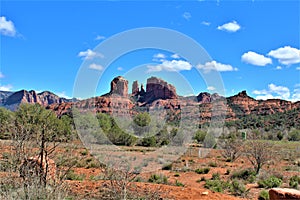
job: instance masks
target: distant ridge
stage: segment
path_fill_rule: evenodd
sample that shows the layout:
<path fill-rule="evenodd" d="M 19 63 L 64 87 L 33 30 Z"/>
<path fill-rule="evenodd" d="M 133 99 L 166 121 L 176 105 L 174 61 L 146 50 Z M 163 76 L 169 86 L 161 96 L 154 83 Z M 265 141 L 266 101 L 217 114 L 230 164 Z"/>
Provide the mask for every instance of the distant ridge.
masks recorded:
<path fill-rule="evenodd" d="M 98 112 L 112 114 L 122 116 L 128 115 L 133 115 L 138 112 L 154 109 L 159 107 L 168 110 L 170 117 L 179 116 L 183 107 L 188 107 L 189 114 L 203 122 L 208 122 L 214 117 L 224 118 L 227 121 L 235 120 L 251 114 L 265 116 L 284 112 L 295 109 L 300 109 L 300 101 L 294 102 L 279 99 L 257 100 L 249 96 L 246 91 L 242 91 L 235 95 L 228 97 L 221 96 L 215 93 L 211 94 L 207 92 L 200 93 L 196 96 L 183 97 L 177 95 L 175 87 L 163 80 L 155 77 L 151 77 L 147 80 L 146 91 L 142 84 L 140 87 L 137 81 L 133 81 L 132 93 L 128 95 L 128 82 L 125 78 L 118 76 L 112 80 L 110 92 L 101 96 L 93 97 L 83 100 L 73 100 L 60 97 L 52 92 L 46 91 L 37 94 L 34 90 L 27 91 L 23 90 L 15 92 L 8 92 L 0 91 L 0 105 L 12 110 L 16 110 L 21 103 L 37 103 L 42 105 L 48 109 L 55 111 L 58 116 L 66 114 L 70 114 L 72 106 L 82 109 L 92 109 L 93 112 Z"/>

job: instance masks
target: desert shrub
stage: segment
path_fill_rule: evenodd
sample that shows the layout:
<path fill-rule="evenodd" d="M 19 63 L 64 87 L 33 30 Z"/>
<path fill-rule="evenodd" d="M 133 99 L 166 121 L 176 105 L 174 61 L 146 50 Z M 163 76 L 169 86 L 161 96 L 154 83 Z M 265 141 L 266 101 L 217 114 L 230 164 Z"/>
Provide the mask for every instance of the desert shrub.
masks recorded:
<path fill-rule="evenodd" d="M 220 180 L 220 174 L 218 173 L 213 173 L 212 176 L 212 178 L 210 179 L 215 180 Z"/>
<path fill-rule="evenodd" d="M 85 176 L 83 175 L 81 175 L 75 174 L 73 170 L 69 170 L 71 171 L 67 171 L 69 172 L 67 173 L 65 178 L 67 179 L 65 180 L 77 180 L 81 181 L 84 180 Z"/>
<path fill-rule="evenodd" d="M 215 162 L 210 162 L 207 164 L 211 167 L 217 167 L 217 163 Z"/>
<path fill-rule="evenodd" d="M 207 133 L 203 131 L 199 130 L 198 130 L 193 137 L 193 139 L 197 141 L 198 143 L 203 142 L 205 138 Z"/>
<path fill-rule="evenodd" d="M 262 190 L 259 195 L 258 200 L 269 200 L 270 199 L 269 194 L 270 193 L 266 190 Z"/>
<path fill-rule="evenodd" d="M 288 133 L 288 140 L 291 141 L 300 141 L 300 130 L 292 130 L 292 131 Z"/>
<path fill-rule="evenodd" d="M 180 175 L 181 174 L 178 173 L 174 174 L 174 177 L 179 177 Z"/>
<path fill-rule="evenodd" d="M 230 187 L 230 191 L 233 195 L 238 196 L 243 196 L 243 197 L 247 195 L 245 194 L 247 194 L 249 190 L 246 189 L 245 185 L 241 183 L 241 182 L 237 180 L 233 180 L 231 183 Z"/>
<path fill-rule="evenodd" d="M 223 181 L 218 179 L 219 180 L 207 180 L 205 183 L 204 187 L 213 191 L 218 192 L 223 192 L 224 190 L 229 188 L 229 186 L 228 182 Z"/>
<path fill-rule="evenodd" d="M 210 168 L 199 168 L 194 171 L 198 174 L 207 174 L 210 170 Z"/>
<path fill-rule="evenodd" d="M 296 176 L 292 176 L 289 181 L 289 186 L 293 188 L 298 189 L 298 187 L 300 183 L 300 176 L 294 175 Z"/>
<path fill-rule="evenodd" d="M 268 188 L 279 187 L 282 183 L 282 179 L 280 179 L 274 176 L 270 176 L 269 178 L 262 180 L 258 181 L 258 186 L 261 188 Z"/>
<path fill-rule="evenodd" d="M 241 169 L 243 170 L 236 171 L 232 173 L 231 178 L 232 179 L 242 179 L 249 182 L 254 182 L 255 178 L 255 174 L 256 174 L 254 170 L 250 169 Z"/>
<path fill-rule="evenodd" d="M 180 187 L 184 187 L 184 184 L 182 183 L 177 180 L 176 179 L 175 185 Z"/>
<path fill-rule="evenodd" d="M 165 176 L 164 175 L 152 174 L 148 180 L 148 182 L 160 184 L 167 184 L 168 182 L 168 178 Z"/>

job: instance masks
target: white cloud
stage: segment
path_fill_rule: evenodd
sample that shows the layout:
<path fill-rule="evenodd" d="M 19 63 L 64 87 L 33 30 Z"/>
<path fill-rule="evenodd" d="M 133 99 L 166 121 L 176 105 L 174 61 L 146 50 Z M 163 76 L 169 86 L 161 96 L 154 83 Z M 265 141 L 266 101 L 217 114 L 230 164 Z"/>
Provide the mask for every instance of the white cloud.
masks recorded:
<path fill-rule="evenodd" d="M 202 21 L 201 24 L 206 26 L 210 26 L 211 23 L 207 21 Z"/>
<path fill-rule="evenodd" d="M 121 67 L 118 67 L 117 69 L 118 71 L 122 71 L 125 70 Z"/>
<path fill-rule="evenodd" d="M 292 99 L 290 100 L 295 101 L 300 101 L 300 88 L 295 88 L 293 92 Z"/>
<path fill-rule="evenodd" d="M 207 90 L 212 91 L 214 91 L 216 88 L 212 86 L 208 86 L 207 89 Z"/>
<path fill-rule="evenodd" d="M 289 46 L 285 46 L 269 52 L 268 55 L 269 56 L 276 58 L 281 64 L 288 65 L 293 64 L 300 63 L 300 50 Z"/>
<path fill-rule="evenodd" d="M 106 38 L 106 37 L 101 35 L 97 35 L 95 39 L 96 40 L 102 40 Z"/>
<path fill-rule="evenodd" d="M 208 62 L 203 65 L 199 64 L 198 66 L 197 64 L 197 68 L 201 70 L 204 70 L 204 73 L 207 73 L 211 71 L 217 71 L 221 72 L 228 71 L 237 71 L 238 69 L 231 66 L 231 65 L 219 63 L 215 61 L 210 61 L 212 62 Z"/>
<path fill-rule="evenodd" d="M 4 76 L 0 71 L 0 78 L 4 78 Z"/>
<path fill-rule="evenodd" d="M 84 59 L 89 60 L 99 57 L 97 58 L 102 58 L 104 57 L 101 53 L 93 51 L 94 50 L 89 49 L 88 50 L 79 52 L 78 56 L 83 58 Z"/>
<path fill-rule="evenodd" d="M 159 54 L 155 54 L 153 57 L 153 58 L 160 59 L 165 59 L 166 57 L 166 55 L 161 53 L 157 53 Z"/>
<path fill-rule="evenodd" d="M 300 67 L 297 67 L 296 70 L 300 70 Z"/>
<path fill-rule="evenodd" d="M 12 85 L 0 85 L 0 91 L 11 91 L 12 87 L 13 89 Z"/>
<path fill-rule="evenodd" d="M 174 54 L 170 56 L 172 57 L 170 58 L 176 59 L 180 59 L 180 56 L 178 54 Z"/>
<path fill-rule="evenodd" d="M 290 97 L 291 96 L 289 88 L 288 88 L 284 86 L 278 86 L 272 83 L 268 85 L 268 89 L 266 90 L 254 90 L 252 93 L 259 96 L 256 96 L 256 99 L 260 99 L 264 100 L 269 99 L 284 99 L 288 100 Z"/>
<path fill-rule="evenodd" d="M 184 12 L 182 16 L 187 20 L 188 20 L 192 17 L 190 13 L 188 12 Z"/>
<path fill-rule="evenodd" d="M 101 65 L 99 65 L 97 64 L 93 63 L 89 65 L 89 68 L 92 69 L 100 71 L 101 71 L 105 68 Z"/>
<path fill-rule="evenodd" d="M 71 99 L 73 98 L 69 96 L 67 95 L 66 95 L 65 91 L 61 92 L 56 93 L 56 95 L 62 98 Z"/>
<path fill-rule="evenodd" d="M 156 65 L 152 65 L 148 66 L 148 72 L 152 72 L 167 71 L 175 71 L 190 70 L 192 69 L 192 65 L 188 62 L 181 60 L 173 60 L 169 61 L 167 60 L 163 60 L 161 64 Z"/>
<path fill-rule="evenodd" d="M 226 23 L 222 25 L 217 27 L 218 31 L 219 30 L 230 32 L 234 32 L 238 31 L 241 27 L 236 21 L 231 21 L 233 22 Z"/>
<path fill-rule="evenodd" d="M 264 66 L 268 64 L 272 64 L 272 60 L 271 59 L 266 57 L 263 55 L 255 53 L 255 52 L 250 51 L 248 52 L 243 54 L 241 58 L 243 62 L 254 65 L 259 66 Z"/>
<path fill-rule="evenodd" d="M 283 69 L 282 68 L 281 66 L 278 66 L 274 69 L 279 70 Z"/>
<path fill-rule="evenodd" d="M 1 16 L 0 19 L 0 31 L 1 35 L 11 36 L 12 37 L 16 36 L 16 30 L 13 22 L 11 21 L 6 20 L 6 17 L 5 16 Z"/>

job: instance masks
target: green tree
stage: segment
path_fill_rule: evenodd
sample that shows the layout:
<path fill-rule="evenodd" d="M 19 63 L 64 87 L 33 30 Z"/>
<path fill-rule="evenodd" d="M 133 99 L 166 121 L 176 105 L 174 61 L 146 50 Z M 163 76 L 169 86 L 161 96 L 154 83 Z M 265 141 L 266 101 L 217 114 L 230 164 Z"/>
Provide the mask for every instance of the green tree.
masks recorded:
<path fill-rule="evenodd" d="M 300 141 L 300 130 L 295 129 L 291 131 L 288 133 L 288 140 L 291 141 Z"/>
<path fill-rule="evenodd" d="M 197 130 L 194 136 L 193 135 L 193 139 L 197 141 L 199 143 L 203 142 L 205 138 L 207 133 L 201 130 Z"/>
<path fill-rule="evenodd" d="M 151 121 L 151 117 L 150 116 L 147 112 L 142 112 L 144 113 L 140 113 L 135 116 L 133 120 L 135 124 L 141 127 L 144 127 L 149 125 Z"/>
<path fill-rule="evenodd" d="M 10 111 L 2 107 L 0 107 L 0 139 L 9 139 L 11 136 L 10 132 L 12 127 L 13 127 L 13 122 L 14 116 L 13 112 Z"/>

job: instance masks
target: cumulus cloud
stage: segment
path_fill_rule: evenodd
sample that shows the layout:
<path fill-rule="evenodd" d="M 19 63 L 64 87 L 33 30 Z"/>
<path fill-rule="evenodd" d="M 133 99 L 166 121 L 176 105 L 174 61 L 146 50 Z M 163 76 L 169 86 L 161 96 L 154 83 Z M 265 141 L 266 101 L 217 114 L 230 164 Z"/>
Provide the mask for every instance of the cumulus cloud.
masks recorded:
<path fill-rule="evenodd" d="M 117 69 L 118 71 L 122 71 L 125 70 L 121 67 L 118 67 Z"/>
<path fill-rule="evenodd" d="M 300 70 L 300 67 L 297 67 L 296 70 Z"/>
<path fill-rule="evenodd" d="M 293 92 L 292 99 L 292 101 L 300 101 L 300 88 L 295 88 Z"/>
<path fill-rule="evenodd" d="M 2 72 L 0 72 L 0 78 L 4 78 L 4 74 L 3 76 Z"/>
<path fill-rule="evenodd" d="M 222 25 L 217 27 L 218 31 L 219 30 L 230 32 L 234 32 L 238 31 L 241 27 L 236 21 L 231 21 L 233 22 L 226 23 Z"/>
<path fill-rule="evenodd" d="M 212 91 L 214 91 L 216 88 L 212 86 L 208 86 L 207 89 L 207 90 Z"/>
<path fill-rule="evenodd" d="M 281 64 L 288 65 L 299 63 L 300 63 L 300 50 L 289 46 L 284 46 L 286 47 L 282 47 L 275 50 L 270 51 L 268 54 L 268 56 L 270 56 L 274 58 L 278 59 L 278 60 Z"/>
<path fill-rule="evenodd" d="M 207 73 L 211 71 L 217 71 L 221 72 L 230 71 L 237 71 L 238 69 L 231 66 L 232 65 L 219 63 L 215 61 L 210 61 L 212 62 L 208 62 L 203 65 L 199 64 L 198 66 L 197 64 L 197 68 L 201 70 L 204 70 L 205 73 Z"/>
<path fill-rule="evenodd" d="M 13 37 L 16 36 L 16 30 L 13 22 L 9 20 L 7 20 L 5 16 L 1 16 L 0 19 L 0 31 L 1 35 L 9 36 Z"/>
<path fill-rule="evenodd" d="M 266 90 L 254 90 L 252 93 L 256 95 L 256 99 L 266 100 L 267 99 L 284 99 L 288 100 L 290 97 L 291 96 L 289 88 L 288 88 L 284 86 L 278 86 L 272 83 L 268 85 L 268 89 Z"/>
<path fill-rule="evenodd" d="M 102 58 L 104 57 L 101 53 L 93 51 L 94 50 L 89 49 L 88 50 L 79 52 L 78 56 L 84 58 L 82 59 L 91 60 L 98 57 L 98 58 Z"/>
<path fill-rule="evenodd" d="M 159 54 L 155 54 L 153 57 L 153 58 L 160 59 L 165 59 L 166 57 L 166 55 L 161 53 L 157 53 Z"/>
<path fill-rule="evenodd" d="M 101 65 L 99 65 L 97 64 L 93 63 L 89 65 L 89 68 L 92 69 L 100 71 L 101 71 L 105 68 Z"/>
<path fill-rule="evenodd" d="M 283 69 L 282 68 L 281 66 L 278 66 L 274 69 L 279 70 Z"/>
<path fill-rule="evenodd" d="M 167 60 L 163 60 L 161 64 L 155 65 L 153 65 L 147 66 L 148 70 L 148 72 L 152 72 L 167 71 L 177 71 L 190 70 L 192 69 L 192 65 L 188 62 L 181 60 L 173 60 L 169 61 Z"/>
<path fill-rule="evenodd" d="M 268 64 L 272 64 L 272 60 L 271 59 L 266 57 L 263 55 L 250 51 L 248 52 L 243 54 L 241 58 L 243 62 L 254 65 L 259 66 L 264 66 Z"/>
<path fill-rule="evenodd" d="M 192 17 L 190 13 L 188 12 L 184 12 L 182 16 L 184 17 L 182 18 L 186 18 L 184 19 L 188 20 Z"/>
<path fill-rule="evenodd" d="M 96 40 L 101 40 L 105 39 L 105 36 L 99 35 L 97 35 L 95 39 Z"/>
<path fill-rule="evenodd" d="M 170 58 L 176 59 L 180 59 L 180 56 L 178 54 L 174 54 L 170 56 L 172 57 Z"/>
<path fill-rule="evenodd" d="M 11 91 L 12 87 L 13 89 L 12 85 L 0 85 L 0 91 Z"/>
<path fill-rule="evenodd" d="M 211 23 L 207 21 L 202 21 L 201 24 L 206 26 L 210 26 Z"/>

